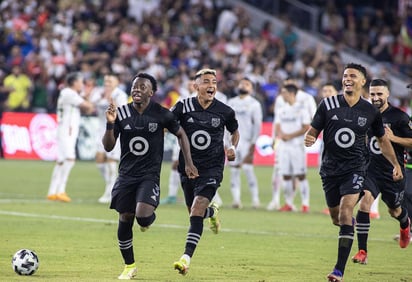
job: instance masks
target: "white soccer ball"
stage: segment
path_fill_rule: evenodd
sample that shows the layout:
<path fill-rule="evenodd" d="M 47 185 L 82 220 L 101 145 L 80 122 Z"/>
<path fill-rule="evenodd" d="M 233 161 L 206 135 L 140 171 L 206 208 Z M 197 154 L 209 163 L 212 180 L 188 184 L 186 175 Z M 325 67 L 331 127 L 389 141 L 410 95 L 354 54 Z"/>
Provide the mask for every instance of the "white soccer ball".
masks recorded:
<path fill-rule="evenodd" d="M 21 249 L 14 254 L 12 260 L 12 267 L 15 272 L 20 275 L 30 275 L 34 274 L 37 270 L 39 266 L 39 260 L 37 255 L 34 251 L 27 249 Z"/>

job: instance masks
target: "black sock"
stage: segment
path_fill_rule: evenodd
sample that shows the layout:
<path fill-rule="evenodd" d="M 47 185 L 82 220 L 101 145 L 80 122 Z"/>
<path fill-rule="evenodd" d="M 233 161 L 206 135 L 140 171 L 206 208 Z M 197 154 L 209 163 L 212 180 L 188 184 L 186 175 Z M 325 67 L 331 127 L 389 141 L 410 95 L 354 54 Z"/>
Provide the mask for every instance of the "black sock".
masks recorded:
<path fill-rule="evenodd" d="M 354 237 L 354 227 L 349 225 L 342 225 L 340 228 L 338 246 L 338 259 L 335 268 L 341 271 L 343 275 L 345 269 L 346 263 L 350 253 Z"/>
<path fill-rule="evenodd" d="M 131 264 L 135 262 L 134 258 L 133 245 L 133 233 L 132 229 L 134 220 L 130 220 L 132 221 L 122 222 L 124 221 L 119 221 L 118 228 L 118 241 L 120 250 L 125 263 L 126 264 Z"/>
<path fill-rule="evenodd" d="M 356 221 L 356 230 L 358 242 L 358 249 L 361 250 L 365 250 L 367 253 L 367 245 L 368 235 L 370 227 L 370 214 L 365 212 L 359 211 L 357 212 Z"/>
<path fill-rule="evenodd" d="M 186 240 L 185 251 L 184 253 L 192 257 L 197 245 L 200 240 L 203 230 L 203 217 L 197 216 L 191 216 L 190 219 L 190 225 Z"/>
<path fill-rule="evenodd" d="M 214 214 L 214 209 L 210 207 L 208 207 L 205 212 L 204 218 L 209 218 L 213 216 Z"/>
<path fill-rule="evenodd" d="M 403 229 L 407 228 L 408 226 L 409 221 L 408 220 L 408 213 L 406 209 L 402 207 L 401 207 L 402 209 L 401 214 L 396 218 L 399 222 L 400 224 L 400 228 Z"/>

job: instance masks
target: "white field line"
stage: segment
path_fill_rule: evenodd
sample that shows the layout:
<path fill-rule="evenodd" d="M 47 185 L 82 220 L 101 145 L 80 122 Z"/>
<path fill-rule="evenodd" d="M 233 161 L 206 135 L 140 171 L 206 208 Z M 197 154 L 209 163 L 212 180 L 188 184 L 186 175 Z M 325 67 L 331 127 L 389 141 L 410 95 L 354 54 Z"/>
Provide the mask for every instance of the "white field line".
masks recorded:
<path fill-rule="evenodd" d="M 82 217 L 63 216 L 57 215 L 51 215 L 19 212 L 3 210 L 0 210 L 0 215 L 21 217 L 32 218 L 39 218 L 57 220 L 75 221 L 82 222 L 99 223 L 112 224 L 116 224 L 119 222 L 116 220 L 102 219 Z M 286 232 L 259 231 L 253 230 L 248 230 L 234 229 L 222 228 L 221 231 L 222 232 L 258 235 L 281 236 L 290 236 L 310 238 L 310 237 L 317 238 L 336 238 L 336 236 L 325 235 L 317 234 L 309 234 L 299 233 L 290 234 Z M 187 230 L 188 226 L 169 224 L 160 224 L 155 222 L 153 226 L 155 228 L 157 227 L 171 229 L 183 229 Z M 388 238 L 369 238 L 369 240 L 374 241 L 388 241 Z"/>

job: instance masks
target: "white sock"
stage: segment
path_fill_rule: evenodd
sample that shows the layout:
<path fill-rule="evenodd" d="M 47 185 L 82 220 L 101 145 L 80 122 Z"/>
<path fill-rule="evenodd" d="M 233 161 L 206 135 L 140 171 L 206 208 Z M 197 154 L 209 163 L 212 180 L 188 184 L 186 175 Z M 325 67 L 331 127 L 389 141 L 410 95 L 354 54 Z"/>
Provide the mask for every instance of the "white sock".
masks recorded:
<path fill-rule="evenodd" d="M 96 166 L 98 169 L 105 182 L 107 182 L 106 173 L 106 163 L 96 163 Z"/>
<path fill-rule="evenodd" d="M 255 174 L 253 165 L 251 164 L 243 164 L 242 168 L 243 168 L 244 171 L 248 181 L 250 193 L 251 193 L 252 201 L 254 203 L 259 203 L 259 193 L 257 179 Z"/>
<path fill-rule="evenodd" d="M 180 175 L 178 171 L 174 169 L 172 169 L 170 173 L 169 179 L 168 194 L 169 197 L 176 197 L 177 195 L 180 182 Z"/>
<path fill-rule="evenodd" d="M 283 180 L 284 191 L 285 203 L 288 205 L 293 207 L 294 206 L 293 201 L 294 203 L 294 199 L 295 193 L 293 187 L 293 179 L 289 179 L 291 180 Z"/>
<path fill-rule="evenodd" d="M 231 185 L 231 190 L 233 201 L 233 203 L 240 203 L 241 201 L 241 195 L 240 176 L 240 169 L 236 167 L 231 167 L 230 169 L 231 177 L 231 181 L 230 179 Z"/>
<path fill-rule="evenodd" d="M 308 206 L 309 208 L 310 196 L 310 189 L 309 184 L 307 179 L 305 178 L 304 180 L 300 181 L 300 189 L 302 205 L 304 206 Z"/>
<path fill-rule="evenodd" d="M 376 198 L 372 204 L 370 209 L 370 213 L 379 213 L 379 203 L 381 195 L 381 193 L 379 193 L 379 194 Z"/>
<path fill-rule="evenodd" d="M 63 163 L 62 168 L 61 179 L 59 184 L 58 185 L 58 190 L 57 192 L 58 194 L 63 193 L 66 191 L 66 186 L 69 175 L 73 166 L 74 166 L 75 162 L 74 160 L 65 160 Z"/>
<path fill-rule="evenodd" d="M 113 161 L 110 161 L 106 163 L 106 171 L 108 179 L 107 180 L 105 190 L 104 196 L 110 196 L 111 194 L 112 189 L 116 181 L 117 177 L 117 162 Z"/>
<path fill-rule="evenodd" d="M 282 182 L 282 176 L 278 173 L 278 169 L 275 168 L 272 179 L 272 202 L 276 204 L 276 206 L 280 206 L 280 189 Z"/>
<path fill-rule="evenodd" d="M 62 164 L 58 164 L 56 163 L 53 169 L 49 188 L 48 193 L 48 195 L 53 195 L 57 194 L 58 186 L 58 185 L 61 181 L 62 171 L 63 167 Z"/>

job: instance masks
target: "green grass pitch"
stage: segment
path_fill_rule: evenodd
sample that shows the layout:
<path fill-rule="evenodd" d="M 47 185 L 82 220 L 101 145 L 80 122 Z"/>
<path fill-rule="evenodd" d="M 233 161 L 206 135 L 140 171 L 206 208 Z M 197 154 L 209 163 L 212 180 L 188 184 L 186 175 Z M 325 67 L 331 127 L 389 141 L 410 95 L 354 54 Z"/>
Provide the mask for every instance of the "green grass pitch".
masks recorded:
<path fill-rule="evenodd" d="M 244 208 L 240 210 L 230 209 L 231 198 L 228 175 L 229 170 L 225 170 L 225 178 L 219 191 L 224 203 L 220 211 L 223 231 L 215 236 L 209 229 L 206 221 L 203 235 L 193 258 L 188 276 L 181 277 L 173 268 L 173 262 L 182 255 L 189 221 L 187 211 L 183 204 L 182 194 L 179 190 L 180 203 L 176 205 L 163 205 L 158 208 L 156 223 L 144 234 L 134 225 L 134 249 L 138 272 L 136 280 L 143 281 L 326 281 L 326 276 L 332 269 L 336 261 L 338 228 L 332 225 L 329 217 L 321 213 L 325 205 L 317 169 L 310 169 L 308 176 L 311 188 L 311 210 L 309 214 L 272 212 L 264 210 L 271 198 L 271 167 L 256 167 L 259 183 L 262 209 L 253 210 L 250 206 L 250 195 L 243 177 L 242 197 Z M 117 244 L 117 213 L 96 201 L 103 192 L 103 182 L 93 162 L 77 162 L 70 175 L 67 190 L 73 201 L 69 203 L 49 202 L 45 199 L 53 166 L 53 162 L 0 160 L 0 281 L 115 281 L 124 267 Z M 371 221 L 368 265 L 358 265 L 348 261 L 344 281 L 412 281 L 412 247 L 402 250 L 392 238 L 399 230 L 398 223 L 387 214 L 385 206 L 380 203 L 381 219 Z M 11 266 L 11 258 L 14 252 L 22 248 L 32 249 L 38 254 L 40 261 L 39 270 L 33 276 L 23 277 L 14 273 Z M 162 197 L 166 196 L 170 164 L 165 163 L 162 172 Z M 354 256 L 357 249 L 356 239 L 350 256 Z M 300 198 L 298 193 L 294 203 L 300 208 Z"/>

